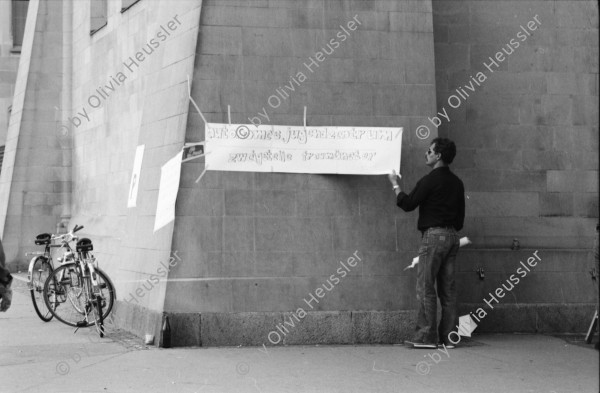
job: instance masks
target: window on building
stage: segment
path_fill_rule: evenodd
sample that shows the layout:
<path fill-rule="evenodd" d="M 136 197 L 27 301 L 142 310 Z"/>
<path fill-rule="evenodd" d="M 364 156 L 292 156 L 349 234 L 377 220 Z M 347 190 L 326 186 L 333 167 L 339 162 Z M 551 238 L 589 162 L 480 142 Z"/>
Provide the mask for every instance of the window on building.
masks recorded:
<path fill-rule="evenodd" d="M 122 0 L 121 14 L 127 10 L 135 4 L 141 0 Z"/>
<path fill-rule="evenodd" d="M 13 52 L 20 52 L 23 41 L 26 20 L 29 0 L 12 0 L 12 25 L 13 47 Z"/>
<path fill-rule="evenodd" d="M 107 8 L 108 4 L 107 0 L 91 0 L 90 5 L 90 35 L 92 35 L 98 31 L 102 28 L 107 25 Z"/>

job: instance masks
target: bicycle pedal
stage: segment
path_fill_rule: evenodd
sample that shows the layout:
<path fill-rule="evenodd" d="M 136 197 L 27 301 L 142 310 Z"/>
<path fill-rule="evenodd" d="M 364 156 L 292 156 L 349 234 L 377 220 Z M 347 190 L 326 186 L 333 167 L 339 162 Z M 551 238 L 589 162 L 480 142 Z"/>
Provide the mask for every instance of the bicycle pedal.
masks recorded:
<path fill-rule="evenodd" d="M 76 324 L 76 325 L 79 329 L 81 327 L 85 327 L 87 326 L 87 322 L 85 321 L 78 321 Z"/>

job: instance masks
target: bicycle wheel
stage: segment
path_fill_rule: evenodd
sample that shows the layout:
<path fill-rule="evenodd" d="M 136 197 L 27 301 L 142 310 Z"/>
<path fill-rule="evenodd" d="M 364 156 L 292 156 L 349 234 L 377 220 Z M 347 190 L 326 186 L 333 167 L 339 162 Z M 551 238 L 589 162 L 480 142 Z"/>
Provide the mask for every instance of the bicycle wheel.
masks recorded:
<path fill-rule="evenodd" d="M 48 308 L 55 317 L 62 322 L 70 326 L 77 327 L 89 326 L 89 324 L 87 316 L 91 310 L 91 302 L 88 296 L 83 277 L 78 266 L 74 264 L 68 264 L 55 269 L 45 282 L 43 293 L 46 304 Z"/>
<path fill-rule="evenodd" d="M 58 267 L 47 280 L 44 289 L 44 298 L 53 315 L 62 322 L 68 325 L 76 327 L 87 327 L 95 324 L 96 322 L 92 313 L 97 307 L 95 303 L 99 302 L 103 322 L 112 310 L 115 300 L 115 293 L 114 286 L 103 271 L 97 270 L 97 276 L 100 300 L 90 295 L 89 284 L 89 278 L 84 278 L 77 264 L 68 264 Z"/>
<path fill-rule="evenodd" d="M 44 301 L 43 293 L 44 285 L 47 279 L 51 274 L 53 269 L 47 258 L 43 256 L 38 256 L 34 262 L 30 279 L 30 291 L 35 311 L 41 320 L 48 323 L 53 317 L 53 315 Z"/>
<path fill-rule="evenodd" d="M 91 309 L 88 310 L 87 314 L 87 326 L 94 325 L 101 339 L 105 333 L 104 320 L 111 311 L 114 304 L 115 296 L 115 292 L 112 283 L 108 278 L 105 273 L 96 268 L 93 274 L 98 285 L 96 289 L 93 286 L 91 276 L 84 277 L 84 287 L 88 294 L 88 299 L 92 299 L 90 303 Z M 80 322 L 78 326 L 82 326 L 84 325 Z"/>
<path fill-rule="evenodd" d="M 109 315 L 113 308 L 116 296 L 114 287 L 112 283 L 106 274 L 101 270 L 97 268 L 96 273 L 98 274 L 97 278 L 99 286 L 101 299 L 102 317 L 103 321 Z"/>
<path fill-rule="evenodd" d="M 102 319 L 105 320 L 108 316 L 112 310 L 112 309 L 115 304 L 116 295 L 115 288 L 110 280 L 104 271 L 98 268 L 95 268 L 97 274 L 96 279 L 98 282 L 98 286 L 100 290 L 100 295 L 102 299 Z"/>

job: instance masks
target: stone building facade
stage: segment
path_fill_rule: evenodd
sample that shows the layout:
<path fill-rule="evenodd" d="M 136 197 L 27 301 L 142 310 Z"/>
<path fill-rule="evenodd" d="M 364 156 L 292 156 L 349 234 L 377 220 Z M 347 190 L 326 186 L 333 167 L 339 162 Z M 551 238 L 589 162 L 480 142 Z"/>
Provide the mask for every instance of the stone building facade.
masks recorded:
<path fill-rule="evenodd" d="M 5 1 L 0 3 L 0 109 L 0 168 L 3 158 L 10 115 L 12 108 L 12 99 L 14 94 L 16 77 L 19 62 L 20 52 L 24 29 L 24 20 L 26 16 L 28 2 L 24 1 L 16 2 L 11 2 Z"/>
<path fill-rule="evenodd" d="M 587 273 L 598 214 L 598 4 L 566 1 L 292 0 L 123 0 L 31 1 L 29 7 L 0 181 L 0 229 L 11 268 L 22 269 L 36 233 L 59 231 L 80 223 L 93 242 L 101 265 L 117 285 L 116 323 L 137 334 L 153 333 L 158 337 L 164 316 L 170 316 L 173 345 L 272 345 L 310 343 L 394 343 L 410 336 L 415 320 L 415 272 L 402 270 L 414 258 L 420 236 L 416 229 L 417 213 L 400 212 L 386 177 L 209 171 L 196 183 L 205 166 L 201 159 L 183 163 L 174 223 L 153 232 L 161 167 L 187 143 L 204 141 L 204 122 L 188 96 L 192 97 L 208 122 L 228 122 L 228 105 L 233 123 L 246 123 L 267 109 L 270 124 L 302 124 L 305 105 L 308 125 L 403 127 L 402 171 L 404 186 L 409 189 L 428 171 L 423 156 L 432 138 L 439 134 L 456 140 L 459 151 L 453 169 L 464 181 L 468 198 L 464 233 L 475 243 L 459 254 L 459 301 L 465 314 L 486 306 L 487 315 L 479 321 L 481 331 L 522 331 L 577 332 L 585 330 L 594 307 L 595 291 Z M 323 62 L 316 62 L 306 80 L 275 109 L 267 100 L 322 49 L 329 54 Z M 486 301 L 537 250 L 541 260 L 507 295 L 488 307 Z M 136 208 L 126 208 L 136 146 L 146 145 Z M 357 30 L 338 35 L 351 19 L 358 22 Z M 168 278 L 149 280 L 171 262 Z M 431 130 L 428 138 L 414 132 L 425 125 Z M 514 237 L 520 241 L 521 251 L 510 250 Z M 344 277 L 336 272 L 353 259 Z M 338 36 L 338 48 L 326 48 Z M 332 288 L 332 274 L 340 281 Z"/>

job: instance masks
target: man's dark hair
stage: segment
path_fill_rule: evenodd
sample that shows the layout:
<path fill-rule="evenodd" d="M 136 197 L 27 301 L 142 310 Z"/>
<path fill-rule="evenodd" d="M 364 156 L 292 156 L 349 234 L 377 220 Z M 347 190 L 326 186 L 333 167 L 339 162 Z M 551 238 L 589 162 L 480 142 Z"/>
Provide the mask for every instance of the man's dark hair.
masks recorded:
<path fill-rule="evenodd" d="M 435 144 L 434 152 L 441 154 L 441 158 L 445 164 L 451 164 L 456 156 L 456 147 L 454 142 L 446 138 L 438 138 L 433 139 L 432 144 L 436 143 Z"/>

